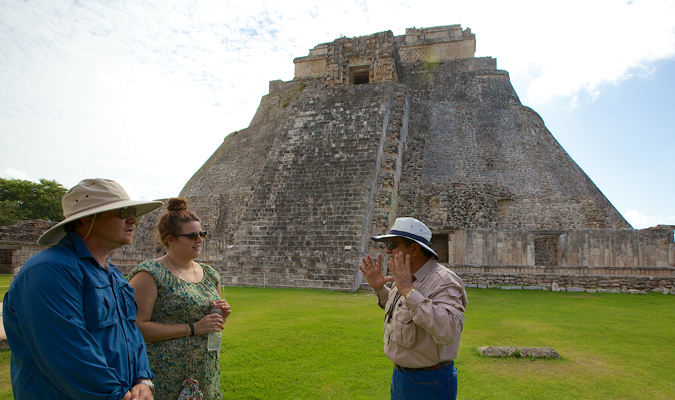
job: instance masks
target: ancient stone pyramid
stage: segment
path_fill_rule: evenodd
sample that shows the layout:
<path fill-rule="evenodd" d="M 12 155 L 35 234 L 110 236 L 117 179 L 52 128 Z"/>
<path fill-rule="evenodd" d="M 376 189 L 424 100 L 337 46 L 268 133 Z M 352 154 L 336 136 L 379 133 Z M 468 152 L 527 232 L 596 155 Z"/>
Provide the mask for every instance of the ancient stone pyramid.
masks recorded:
<path fill-rule="evenodd" d="M 221 271 L 224 285 L 285 286 L 353 290 L 362 282 L 357 266 L 362 256 L 382 250 L 368 238 L 387 231 L 397 216 L 411 216 L 426 222 L 435 234 L 462 229 L 488 229 L 511 230 L 613 229 L 632 228 L 553 137 L 538 114 L 521 103 L 510 82 L 508 72 L 496 69 L 496 58 L 475 58 L 475 35 L 457 25 L 421 29 L 407 29 L 405 35 L 395 36 L 390 31 L 354 38 L 343 38 L 311 48 L 308 56 L 295 59 L 295 78 L 290 82 L 273 81 L 248 128 L 227 135 L 222 144 L 186 184 L 180 195 L 189 198 L 211 236 L 204 256 Z"/>

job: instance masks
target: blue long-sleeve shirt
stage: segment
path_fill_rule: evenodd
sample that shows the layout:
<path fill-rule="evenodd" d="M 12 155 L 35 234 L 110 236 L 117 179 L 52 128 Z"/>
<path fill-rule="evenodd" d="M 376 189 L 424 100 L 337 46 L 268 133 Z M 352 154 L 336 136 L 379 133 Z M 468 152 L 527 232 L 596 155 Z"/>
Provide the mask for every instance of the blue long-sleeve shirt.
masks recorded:
<path fill-rule="evenodd" d="M 11 379 L 14 399 L 121 399 L 139 378 L 153 378 L 148 361 L 143 338 L 135 323 L 137 312 L 133 290 L 116 267 L 102 268 L 93 257 L 80 237 L 71 232 L 56 245 L 30 258 L 18 273 L 3 301 L 3 322 L 11 353 Z"/>

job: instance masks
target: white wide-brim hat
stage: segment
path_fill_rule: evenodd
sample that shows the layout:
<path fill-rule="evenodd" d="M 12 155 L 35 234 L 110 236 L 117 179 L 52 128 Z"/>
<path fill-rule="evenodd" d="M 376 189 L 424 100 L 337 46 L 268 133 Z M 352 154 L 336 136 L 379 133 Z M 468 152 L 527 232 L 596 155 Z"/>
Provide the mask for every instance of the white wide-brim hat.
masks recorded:
<path fill-rule="evenodd" d="M 149 201 L 131 200 L 125 190 L 116 182 L 112 180 L 99 178 L 97 179 L 85 179 L 80 182 L 62 197 L 63 212 L 65 219 L 44 233 L 38 240 L 38 244 L 43 245 L 55 244 L 66 235 L 64 225 L 75 220 L 88 216 L 112 210 L 128 207 L 137 207 L 136 218 L 160 207 L 164 204 L 159 201 Z"/>
<path fill-rule="evenodd" d="M 395 237 L 402 237 L 413 240 L 429 251 L 438 259 L 441 259 L 430 246 L 430 242 L 432 235 L 431 230 L 424 224 L 415 218 L 407 217 L 402 217 L 396 219 L 388 234 L 372 237 L 373 240 L 380 241 Z"/>

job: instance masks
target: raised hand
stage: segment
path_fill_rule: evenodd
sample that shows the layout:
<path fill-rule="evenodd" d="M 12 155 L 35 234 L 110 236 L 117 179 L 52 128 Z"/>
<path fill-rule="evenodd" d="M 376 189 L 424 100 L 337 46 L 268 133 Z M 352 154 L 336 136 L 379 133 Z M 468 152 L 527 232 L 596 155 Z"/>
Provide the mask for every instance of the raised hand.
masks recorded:
<path fill-rule="evenodd" d="M 376 265 L 373 259 L 368 255 L 364 258 L 362 258 L 362 264 L 359 264 L 359 268 L 366 278 L 368 282 L 372 289 L 377 291 L 381 289 L 387 282 L 391 282 L 393 279 L 390 277 L 385 277 L 382 272 L 382 255 L 378 253 L 378 260 Z"/>
<path fill-rule="evenodd" d="M 412 277 L 410 265 L 410 255 L 403 256 L 402 251 L 397 254 L 394 254 L 390 259 L 388 263 L 391 272 L 398 292 L 405 296 L 413 289 L 412 281 Z"/>

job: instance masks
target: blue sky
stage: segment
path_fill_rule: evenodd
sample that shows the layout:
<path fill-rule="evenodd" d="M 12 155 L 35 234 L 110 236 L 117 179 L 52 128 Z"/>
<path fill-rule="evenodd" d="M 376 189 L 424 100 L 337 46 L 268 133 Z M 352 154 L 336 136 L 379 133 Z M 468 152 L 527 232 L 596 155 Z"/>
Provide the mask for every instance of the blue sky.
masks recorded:
<path fill-rule="evenodd" d="M 675 128 L 675 60 L 671 59 L 649 64 L 649 74 L 643 77 L 638 73 L 616 85 L 610 84 L 603 86 L 595 99 L 584 99 L 584 105 L 568 110 L 560 100 L 537 108 L 538 111 L 558 141 L 631 224 L 638 229 L 659 224 L 675 224 Z"/>
<path fill-rule="evenodd" d="M 167 0 L 130 1 L 0 0 L 0 177 L 55 179 L 69 188 L 85 177 L 106 177 L 119 181 L 133 197 L 151 199 L 175 196 L 191 176 L 217 148 L 227 134 L 247 127 L 272 79 L 292 80 L 293 58 L 307 55 L 311 47 L 340 37 L 365 35 L 387 30 L 401 36 L 407 28 L 459 24 L 476 34 L 476 56 L 496 57 L 498 68 L 507 70 L 522 103 L 538 112 L 556 139 L 635 228 L 675 223 L 675 112 L 675 0 L 572 0 L 558 3 L 526 0 L 500 1 L 295 1 L 292 7 L 279 1 Z"/>

